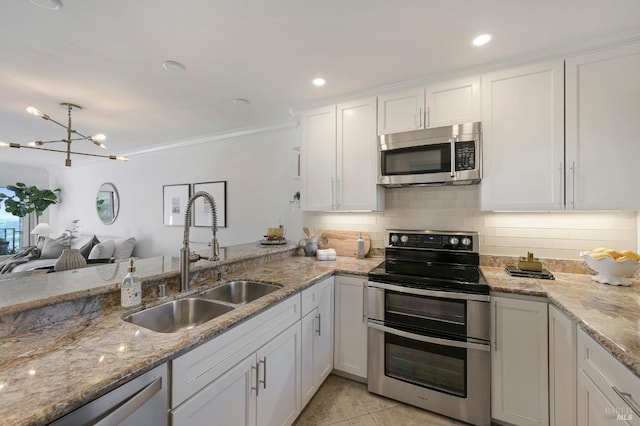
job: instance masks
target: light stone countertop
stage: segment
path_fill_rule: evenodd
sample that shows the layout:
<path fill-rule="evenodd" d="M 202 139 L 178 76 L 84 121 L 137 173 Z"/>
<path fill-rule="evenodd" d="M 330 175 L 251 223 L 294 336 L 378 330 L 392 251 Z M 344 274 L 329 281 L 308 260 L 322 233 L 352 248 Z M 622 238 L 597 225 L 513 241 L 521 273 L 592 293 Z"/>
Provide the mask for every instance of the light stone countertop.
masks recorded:
<path fill-rule="evenodd" d="M 178 356 L 219 334 L 237 323 L 255 315 L 268 307 L 337 272 L 364 275 L 383 261 L 382 257 L 362 259 L 340 257 L 335 261 L 318 261 L 313 257 L 292 256 L 224 275 L 224 280 L 243 279 L 279 284 L 283 288 L 193 329 L 176 333 L 157 333 L 120 320 L 127 310 L 114 303 L 103 303 L 99 313 L 42 326 L 0 339 L 0 417 L 2 425 L 39 425 L 46 424 L 96 398 L 152 368 Z M 169 297 L 177 297 L 173 290 Z"/>
<path fill-rule="evenodd" d="M 191 330 L 171 334 L 157 333 L 120 320 L 127 311 L 117 305 L 119 294 L 116 284 L 109 284 L 110 288 L 101 290 L 98 313 L 49 324 L 0 339 L 0 417 L 6 425 L 40 425 L 48 423 L 153 368 L 184 353 L 270 306 L 335 273 L 365 275 L 382 262 L 382 258 L 359 259 L 340 257 L 335 261 L 319 262 L 312 258 L 295 256 L 280 258 L 233 271 L 224 276 L 224 280 L 241 279 L 269 282 L 280 285 L 281 289 Z M 608 286 L 594 282 L 589 275 L 555 273 L 555 281 L 509 277 L 502 268 L 481 267 L 494 293 L 510 293 L 546 297 L 574 320 L 636 374 L 640 376 L 640 282 L 628 288 Z M 171 272 L 148 265 L 152 277 L 177 274 L 172 260 Z M 255 250 L 245 246 L 237 248 L 237 253 L 249 259 L 255 259 Z M 95 290 L 79 290 L 77 297 Z M 35 298 L 34 306 L 42 305 L 41 298 Z M 207 284 L 194 291 L 220 284 Z M 181 296 L 172 290 L 169 298 Z"/>
<path fill-rule="evenodd" d="M 556 280 L 550 280 L 510 277 L 503 268 L 491 267 L 482 267 L 483 273 L 493 292 L 545 297 L 555 306 L 569 317 L 635 374 L 640 377 L 640 283 L 637 279 L 628 287 L 601 284 L 593 280 L 591 275 L 552 272 Z"/>

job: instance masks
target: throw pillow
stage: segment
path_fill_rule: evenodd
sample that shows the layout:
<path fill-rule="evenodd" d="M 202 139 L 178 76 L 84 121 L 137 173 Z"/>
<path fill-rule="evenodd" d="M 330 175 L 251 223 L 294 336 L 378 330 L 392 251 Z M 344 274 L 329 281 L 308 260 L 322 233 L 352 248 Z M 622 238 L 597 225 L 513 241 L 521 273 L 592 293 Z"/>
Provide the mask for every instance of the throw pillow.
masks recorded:
<path fill-rule="evenodd" d="M 113 256 L 116 260 L 121 259 L 126 259 L 131 257 L 135 244 L 135 240 L 134 236 L 129 238 L 119 239 L 115 240 L 115 250 Z"/>
<path fill-rule="evenodd" d="M 80 247 L 77 247 L 82 255 L 85 259 L 88 259 L 88 255 L 89 257 L 91 251 L 94 246 L 100 243 L 98 239 L 95 235 L 87 241 L 83 242 L 85 243 Z"/>
<path fill-rule="evenodd" d="M 59 258 L 62 252 L 65 247 L 66 237 L 52 238 L 47 237 L 44 241 L 40 256 L 40 259 L 55 259 Z"/>
<path fill-rule="evenodd" d="M 109 240 L 109 239 L 101 242 L 97 244 L 91 249 L 88 259 L 101 259 L 113 257 L 115 248 L 115 244 L 114 240 Z"/>

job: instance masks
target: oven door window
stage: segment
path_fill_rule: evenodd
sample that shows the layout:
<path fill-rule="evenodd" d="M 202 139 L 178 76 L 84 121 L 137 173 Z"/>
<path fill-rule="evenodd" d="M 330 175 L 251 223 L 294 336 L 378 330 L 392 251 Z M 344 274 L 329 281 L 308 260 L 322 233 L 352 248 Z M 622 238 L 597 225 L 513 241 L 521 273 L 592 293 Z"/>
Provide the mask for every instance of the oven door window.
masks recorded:
<path fill-rule="evenodd" d="M 436 298 L 397 292 L 386 290 L 385 295 L 385 321 L 416 329 L 430 330 L 435 332 L 462 336 L 466 335 L 466 300 Z"/>
<path fill-rule="evenodd" d="M 411 383 L 415 385 L 466 398 L 467 394 L 467 349 L 422 342 L 391 334 L 385 332 L 385 375 L 395 379 Z"/>
<path fill-rule="evenodd" d="M 409 175 L 448 172 L 451 171 L 451 145 L 447 143 L 405 148 L 400 148 L 382 152 L 381 163 L 382 161 L 382 174 L 386 176 L 397 175 Z"/>

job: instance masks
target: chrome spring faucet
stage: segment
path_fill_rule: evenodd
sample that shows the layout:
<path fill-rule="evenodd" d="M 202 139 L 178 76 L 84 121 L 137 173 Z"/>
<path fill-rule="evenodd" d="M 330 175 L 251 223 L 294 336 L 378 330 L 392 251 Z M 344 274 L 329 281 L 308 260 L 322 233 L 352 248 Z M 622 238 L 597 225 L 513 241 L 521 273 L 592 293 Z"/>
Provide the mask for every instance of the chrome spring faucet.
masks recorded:
<path fill-rule="evenodd" d="M 219 260 L 219 247 L 216 235 L 217 231 L 217 213 L 215 201 L 212 195 L 203 191 L 199 191 L 190 197 L 186 205 L 184 234 L 183 241 L 183 246 L 180 250 L 180 288 L 181 292 L 188 291 L 190 283 L 189 270 L 191 262 L 195 262 L 201 259 L 206 259 L 210 261 L 215 261 Z M 189 247 L 189 220 L 191 216 L 191 209 L 194 201 L 199 197 L 203 197 L 210 205 L 212 216 L 212 239 L 210 244 L 211 248 L 210 256 L 208 259 L 195 253 L 191 253 Z"/>

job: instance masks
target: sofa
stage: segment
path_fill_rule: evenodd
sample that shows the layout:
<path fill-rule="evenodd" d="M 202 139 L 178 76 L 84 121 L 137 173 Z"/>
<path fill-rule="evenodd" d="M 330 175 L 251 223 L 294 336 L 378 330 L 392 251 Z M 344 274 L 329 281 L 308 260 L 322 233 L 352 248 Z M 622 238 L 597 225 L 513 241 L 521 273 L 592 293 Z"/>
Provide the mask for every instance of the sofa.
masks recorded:
<path fill-rule="evenodd" d="M 73 235 L 70 242 L 70 248 L 78 249 L 89 264 L 104 263 L 126 260 L 132 255 L 135 244 L 135 237 L 115 237 L 105 236 L 101 237 L 91 234 Z M 47 237 L 39 240 L 36 246 L 26 248 L 22 253 L 13 256 L 0 262 L 0 274 L 24 272 L 39 269 L 52 269 L 66 246 L 68 237 L 62 236 L 54 238 Z"/>

